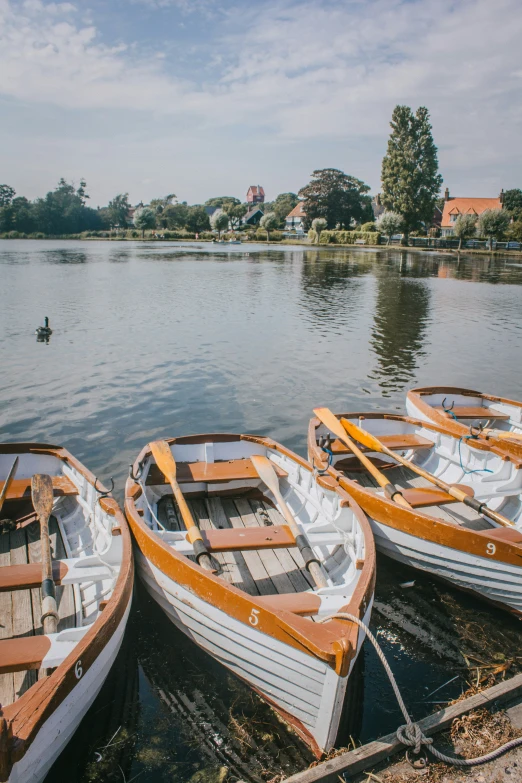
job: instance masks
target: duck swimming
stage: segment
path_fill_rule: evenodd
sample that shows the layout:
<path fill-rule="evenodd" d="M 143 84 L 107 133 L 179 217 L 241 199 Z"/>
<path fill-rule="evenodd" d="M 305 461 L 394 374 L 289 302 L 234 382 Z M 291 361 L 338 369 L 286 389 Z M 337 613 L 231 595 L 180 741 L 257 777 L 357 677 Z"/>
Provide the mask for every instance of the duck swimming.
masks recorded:
<path fill-rule="evenodd" d="M 49 325 L 49 318 L 46 316 L 44 320 L 45 325 L 37 327 L 35 334 L 39 337 L 46 337 L 52 335 L 52 330 Z"/>

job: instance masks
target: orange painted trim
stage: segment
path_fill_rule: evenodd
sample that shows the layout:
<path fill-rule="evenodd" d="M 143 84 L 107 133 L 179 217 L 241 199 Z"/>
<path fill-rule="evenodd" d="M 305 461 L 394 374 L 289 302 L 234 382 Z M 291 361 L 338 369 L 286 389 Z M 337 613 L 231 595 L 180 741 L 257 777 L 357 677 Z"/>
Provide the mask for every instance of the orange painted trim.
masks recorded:
<path fill-rule="evenodd" d="M 358 629 L 353 624 L 335 620 L 325 625 L 319 625 L 306 618 L 298 616 L 288 611 L 271 608 L 217 576 L 205 570 L 174 550 L 156 536 L 145 523 L 136 509 L 135 500 L 141 493 L 141 488 L 129 478 L 126 483 L 125 500 L 125 512 L 137 545 L 144 557 L 171 580 L 194 593 L 200 598 L 248 626 L 252 608 L 259 609 L 257 630 L 323 661 L 340 673 L 348 669 L 356 647 Z M 350 602 L 342 610 L 363 617 L 372 598 L 375 584 L 375 548 L 369 523 L 364 513 L 332 477 L 320 477 L 319 482 L 322 486 L 337 491 L 343 501 L 352 508 L 361 526 L 365 539 L 365 562 L 356 588 Z M 312 468 L 305 460 L 269 438 L 246 435 L 203 434 L 167 440 L 171 444 L 218 442 L 247 440 L 281 453 L 311 472 Z M 139 464 L 151 456 L 147 445 L 139 454 L 134 464 L 134 472 L 138 469 Z"/>
<path fill-rule="evenodd" d="M 92 666 L 120 624 L 132 596 L 134 569 L 130 532 L 123 514 L 112 497 L 105 500 L 112 506 L 117 524 L 121 530 L 123 552 L 120 570 L 112 595 L 103 611 L 71 653 L 50 676 L 37 682 L 14 703 L 1 711 L 0 716 L 6 719 L 12 739 L 10 744 L 8 761 L 9 767 L 22 758 L 37 736 L 44 723 L 74 689 L 78 683 L 75 671 L 76 662 L 81 659 L 83 674 Z M 47 454 L 71 465 L 94 486 L 95 476 L 64 448 L 34 443 L 13 443 L 0 445 L 0 454 L 24 453 Z M 98 481 L 98 488 L 106 492 L 105 487 Z"/>
<path fill-rule="evenodd" d="M 429 516 L 421 511 L 402 507 L 383 496 L 378 495 L 349 478 L 332 466 L 328 472 L 339 481 L 339 485 L 352 495 L 366 513 L 377 522 L 424 540 L 443 546 L 502 563 L 522 567 L 522 546 L 492 536 L 492 541 L 495 545 L 495 554 L 489 555 L 487 549 L 489 539 L 486 531 L 474 531 L 460 527 L 444 520 Z M 320 423 L 316 417 L 310 420 L 308 435 L 308 447 L 310 455 L 318 466 L 324 465 L 323 454 L 317 445 L 315 432 Z M 383 414 L 363 414 L 367 418 L 378 418 L 395 419 L 415 423 L 426 427 L 426 424 L 406 416 Z M 428 428 L 439 430 L 443 429 L 428 424 Z M 342 416 L 354 417 L 353 413 Z"/>

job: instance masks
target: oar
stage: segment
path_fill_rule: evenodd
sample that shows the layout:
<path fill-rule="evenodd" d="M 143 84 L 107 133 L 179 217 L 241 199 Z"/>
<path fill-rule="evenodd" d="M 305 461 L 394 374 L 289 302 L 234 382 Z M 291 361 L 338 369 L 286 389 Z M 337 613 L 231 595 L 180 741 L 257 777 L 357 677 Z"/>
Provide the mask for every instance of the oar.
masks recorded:
<path fill-rule="evenodd" d="M 340 440 L 357 456 L 360 461 L 377 482 L 384 490 L 386 495 L 395 502 L 403 507 L 412 508 L 412 507 L 403 496 L 400 490 L 393 484 L 388 479 L 374 464 L 357 446 L 348 436 L 344 428 L 334 414 L 327 408 L 315 408 L 314 413 L 321 422 Z"/>
<path fill-rule="evenodd" d="M 300 530 L 291 512 L 281 494 L 279 486 L 279 479 L 271 462 L 266 456 L 258 455 L 252 455 L 251 460 L 260 478 L 273 494 L 294 537 L 296 544 L 315 583 L 318 588 L 327 587 L 328 583 L 319 560 L 315 556 L 305 535 Z"/>
<path fill-rule="evenodd" d="M 484 428 L 479 431 L 479 437 L 485 436 L 486 439 L 492 436 L 499 439 L 506 439 L 511 440 L 522 441 L 522 433 L 517 433 L 509 431 L 502 430 L 491 428 Z"/>
<path fill-rule="evenodd" d="M 15 476 L 19 461 L 19 457 L 17 456 L 14 461 L 6 479 L 4 485 L 0 494 L 0 513 L 10 487 Z"/>
<path fill-rule="evenodd" d="M 470 507 L 480 514 L 488 517 L 503 527 L 514 527 L 513 522 L 506 517 L 488 508 L 486 504 L 477 500 L 455 485 L 450 485 L 384 446 L 377 438 L 343 417 L 341 422 L 348 432 L 361 443 L 372 451 L 385 454 L 437 486 L 459 501 Z"/>
<path fill-rule="evenodd" d="M 32 503 L 40 523 L 42 560 L 42 615 L 41 620 L 44 634 L 56 633 L 58 620 L 55 586 L 53 576 L 49 532 L 49 518 L 52 512 L 53 504 L 53 489 L 52 478 L 45 474 L 35 474 L 32 478 L 31 487 Z"/>
<path fill-rule="evenodd" d="M 211 571 L 215 570 L 212 565 L 209 553 L 204 543 L 202 535 L 193 518 L 176 478 L 177 467 L 169 445 L 165 440 L 150 442 L 151 451 L 158 467 L 170 483 L 184 522 L 187 529 L 187 535 L 189 542 L 193 545 L 196 558 L 198 563 L 205 569 Z"/>

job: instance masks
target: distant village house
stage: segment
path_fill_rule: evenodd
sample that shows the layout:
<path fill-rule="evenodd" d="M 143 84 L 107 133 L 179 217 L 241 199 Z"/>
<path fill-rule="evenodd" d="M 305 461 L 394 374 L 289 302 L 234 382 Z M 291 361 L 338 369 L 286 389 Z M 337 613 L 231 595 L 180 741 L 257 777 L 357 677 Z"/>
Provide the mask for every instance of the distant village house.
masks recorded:
<path fill-rule="evenodd" d="M 248 204 L 252 204 L 264 203 L 265 197 L 265 193 L 263 187 L 259 185 L 255 185 L 249 187 L 246 200 Z"/>
<path fill-rule="evenodd" d="M 450 197 L 449 189 L 445 188 L 444 205 L 441 223 L 441 235 L 445 237 L 453 235 L 455 222 L 460 215 L 471 215 L 478 218 L 485 210 L 499 210 L 503 208 L 504 191 L 503 190 L 498 198 Z"/>
<path fill-rule="evenodd" d="M 302 202 L 299 202 L 293 210 L 286 216 L 285 223 L 285 227 L 286 231 L 295 231 L 298 233 L 304 233 L 304 220 L 306 216 L 304 210 Z"/>
<path fill-rule="evenodd" d="M 264 214 L 262 210 L 258 207 L 253 206 L 246 212 L 242 219 L 242 224 L 251 226 L 258 225 L 260 221 Z"/>

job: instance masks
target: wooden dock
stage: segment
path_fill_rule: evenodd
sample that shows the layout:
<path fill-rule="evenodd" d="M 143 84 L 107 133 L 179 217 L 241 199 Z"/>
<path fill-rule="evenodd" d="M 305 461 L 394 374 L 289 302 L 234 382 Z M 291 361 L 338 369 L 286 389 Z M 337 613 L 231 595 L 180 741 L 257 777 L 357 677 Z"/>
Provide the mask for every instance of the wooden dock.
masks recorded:
<path fill-rule="evenodd" d="M 351 776 L 358 774 L 406 748 L 393 733 L 303 771 L 285 779 L 285 783 L 339 783 L 339 777 L 344 774 Z M 510 679 L 454 704 L 417 722 L 425 736 L 431 736 L 450 727 L 454 719 L 479 708 L 501 703 L 522 695 L 522 673 Z"/>

